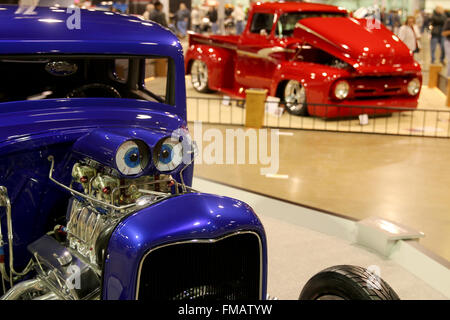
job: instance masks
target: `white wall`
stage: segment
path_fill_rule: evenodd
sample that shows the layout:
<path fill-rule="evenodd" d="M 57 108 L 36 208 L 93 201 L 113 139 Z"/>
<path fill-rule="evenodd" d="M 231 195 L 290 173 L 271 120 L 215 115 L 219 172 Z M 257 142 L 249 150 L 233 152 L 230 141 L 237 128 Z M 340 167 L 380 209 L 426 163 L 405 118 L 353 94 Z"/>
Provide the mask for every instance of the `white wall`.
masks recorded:
<path fill-rule="evenodd" d="M 376 4 L 381 7 L 385 7 L 389 10 L 391 9 L 408 8 L 410 0 L 355 0 L 357 1 L 351 0 L 329 0 L 327 1 L 321 1 L 323 2 L 342 6 L 350 10 L 355 10 L 361 7 L 366 7 L 371 6 Z"/>
<path fill-rule="evenodd" d="M 426 0 L 425 6 L 425 10 L 428 12 L 432 12 L 437 5 L 444 7 L 444 9 L 450 10 L 450 0 Z"/>

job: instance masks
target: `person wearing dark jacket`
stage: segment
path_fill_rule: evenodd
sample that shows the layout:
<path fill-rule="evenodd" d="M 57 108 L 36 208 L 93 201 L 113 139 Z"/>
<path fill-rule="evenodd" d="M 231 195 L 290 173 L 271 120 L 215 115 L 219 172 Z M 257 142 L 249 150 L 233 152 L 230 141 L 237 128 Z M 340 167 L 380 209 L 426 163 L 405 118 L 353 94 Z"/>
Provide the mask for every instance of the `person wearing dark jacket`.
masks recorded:
<path fill-rule="evenodd" d="M 211 23 L 212 32 L 213 34 L 217 34 L 219 30 L 219 27 L 217 22 L 218 20 L 218 14 L 216 8 L 213 6 L 211 6 L 208 11 L 207 13 L 207 17 L 208 17 Z"/>
<path fill-rule="evenodd" d="M 437 6 L 431 18 L 431 27 L 432 25 L 431 34 L 431 64 L 435 63 L 435 51 L 438 44 L 439 44 L 441 51 L 440 60 L 441 64 L 444 64 L 445 54 L 444 43 L 444 39 L 445 39 L 442 35 L 443 27 L 446 21 L 447 17 L 444 10 L 441 6 Z"/>
<path fill-rule="evenodd" d="M 158 1 L 154 3 L 154 10 L 152 10 L 150 14 L 149 19 L 165 27 L 168 27 L 167 22 L 165 14 L 162 10 L 163 10 L 163 4 L 160 2 Z"/>

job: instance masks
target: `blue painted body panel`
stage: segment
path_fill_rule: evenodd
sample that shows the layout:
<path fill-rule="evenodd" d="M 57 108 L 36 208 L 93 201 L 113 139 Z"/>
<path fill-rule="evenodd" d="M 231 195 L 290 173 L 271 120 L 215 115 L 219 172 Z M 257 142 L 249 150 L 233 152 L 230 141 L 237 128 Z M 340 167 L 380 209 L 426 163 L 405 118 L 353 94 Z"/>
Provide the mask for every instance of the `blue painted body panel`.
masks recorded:
<path fill-rule="evenodd" d="M 212 239 L 241 230 L 251 230 L 259 234 L 262 240 L 263 250 L 263 297 L 266 297 L 266 285 L 267 267 L 266 244 L 264 230 L 259 220 L 251 208 L 241 201 L 229 198 L 206 194 L 186 194 L 168 199 L 136 213 L 121 222 L 112 235 L 107 253 L 105 273 L 110 276 L 104 278 L 103 299 L 135 299 L 137 275 L 139 263 L 146 252 L 151 249 L 163 244 L 192 239 Z"/>
<path fill-rule="evenodd" d="M 0 5 L 0 55 L 36 55 L 93 54 L 124 55 L 149 55 L 170 57 L 174 61 L 176 72 L 175 87 L 175 102 L 178 115 L 184 119 L 186 118 L 186 100 L 183 49 L 176 36 L 169 30 L 157 24 L 131 16 L 108 12 L 81 10 L 81 28 L 69 30 L 66 26 L 66 21 L 70 15 L 63 10 L 39 7 L 35 9 L 36 15 L 21 15 L 15 14 L 17 6 Z"/>
<path fill-rule="evenodd" d="M 80 156 L 72 150 L 76 143 L 106 166 L 111 165 L 110 158 L 114 151 L 104 141 L 107 133 L 121 137 L 138 137 L 151 146 L 161 137 L 170 135 L 173 130 L 186 126 L 186 99 L 183 55 L 181 46 L 175 35 L 161 26 L 129 16 L 82 10 L 82 25 L 80 30 L 69 30 L 63 26 L 68 14 L 45 8 L 36 8 L 37 15 L 27 16 L 13 14 L 18 7 L 0 5 L 0 56 L 53 54 L 57 55 L 72 54 L 150 55 L 168 56 L 173 59 L 176 72 L 175 83 L 175 107 L 160 103 L 129 99 L 88 98 L 84 99 L 57 99 L 0 103 L 0 184 L 7 187 L 12 206 L 15 264 L 16 269 L 24 268 L 30 257 L 25 247 L 49 230 L 58 222 L 54 219 L 65 215 L 71 195 L 48 180 L 50 165 L 46 157 L 53 154 L 56 163 L 54 177 L 66 184 L 70 183 L 72 166 Z M 169 241 L 214 238 L 241 230 L 253 230 L 261 236 L 263 247 L 263 296 L 265 296 L 267 271 L 266 242 L 263 227 L 251 208 L 238 200 L 211 195 L 195 193 L 175 196 L 137 212 L 123 220 L 112 234 L 107 251 L 108 255 L 105 265 L 103 299 L 131 299 L 135 297 L 137 269 L 141 257 L 150 249 Z M 193 173 L 193 164 L 183 172 L 184 182 L 191 186 Z M 2 231 L 6 234 L 6 218 L 2 208 L 0 214 Z M 146 174 L 153 173 L 153 166 Z M 107 157 L 101 155 L 107 149 Z M 9 252 L 4 246 L 6 258 Z"/>

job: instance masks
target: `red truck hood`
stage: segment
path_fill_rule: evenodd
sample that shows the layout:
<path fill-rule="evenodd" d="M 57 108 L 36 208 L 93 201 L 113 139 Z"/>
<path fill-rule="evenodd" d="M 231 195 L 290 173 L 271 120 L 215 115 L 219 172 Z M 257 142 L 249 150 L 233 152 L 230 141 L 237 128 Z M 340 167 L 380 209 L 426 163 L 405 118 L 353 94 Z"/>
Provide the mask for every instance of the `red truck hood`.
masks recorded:
<path fill-rule="evenodd" d="M 336 17 L 322 18 L 309 18 L 303 19 L 298 22 L 294 31 L 294 37 L 297 38 L 331 54 L 353 66 L 357 72 L 367 74 L 406 73 L 410 72 L 415 73 L 420 71 L 420 66 L 415 61 L 409 49 L 402 41 L 386 28 L 383 25 L 370 27 L 370 21 L 363 19 L 358 19 L 342 17 Z"/>

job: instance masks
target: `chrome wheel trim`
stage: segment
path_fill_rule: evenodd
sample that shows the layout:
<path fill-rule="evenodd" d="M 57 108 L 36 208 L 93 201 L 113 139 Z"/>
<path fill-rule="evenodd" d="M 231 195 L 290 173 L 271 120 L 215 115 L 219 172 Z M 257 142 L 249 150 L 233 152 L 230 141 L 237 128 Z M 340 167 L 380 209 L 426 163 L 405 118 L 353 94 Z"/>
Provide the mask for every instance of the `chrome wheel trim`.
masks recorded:
<path fill-rule="evenodd" d="M 208 72 L 206 64 L 202 61 L 198 60 L 195 60 L 192 65 L 191 68 L 191 81 L 193 86 L 197 91 L 201 91 L 207 88 L 208 84 Z"/>
<path fill-rule="evenodd" d="M 306 101 L 306 94 L 305 90 L 303 86 L 301 86 L 299 82 L 294 80 L 290 80 L 286 85 L 284 91 L 284 99 L 286 103 L 286 107 L 290 109 L 293 112 L 297 112 L 303 108 L 304 108 Z"/>

